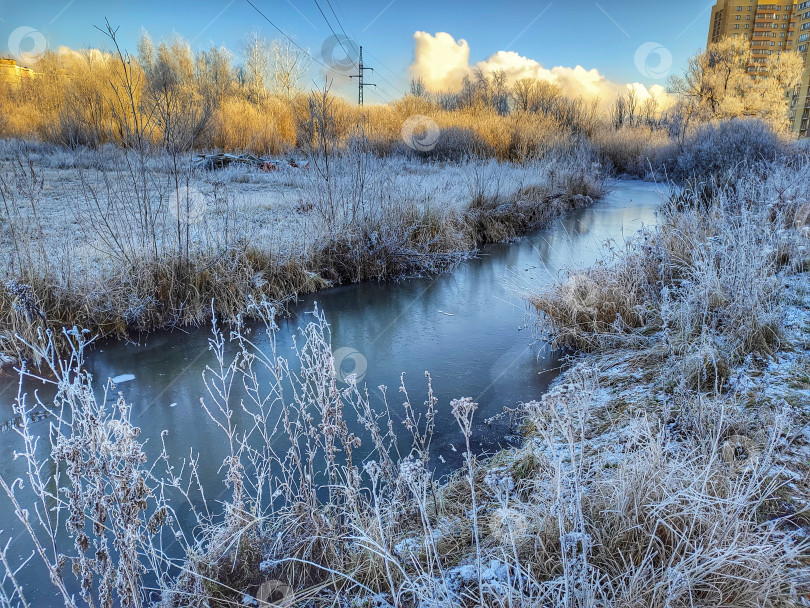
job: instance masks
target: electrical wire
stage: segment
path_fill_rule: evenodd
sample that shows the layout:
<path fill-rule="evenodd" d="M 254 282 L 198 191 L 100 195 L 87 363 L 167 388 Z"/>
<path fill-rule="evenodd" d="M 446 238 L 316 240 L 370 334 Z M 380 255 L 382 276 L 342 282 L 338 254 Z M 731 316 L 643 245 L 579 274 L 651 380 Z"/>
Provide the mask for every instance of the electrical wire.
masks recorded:
<path fill-rule="evenodd" d="M 245 0 L 249 5 L 276 30 L 297 48 L 314 62 L 330 72 L 351 80 L 351 76 L 345 74 L 337 71 L 317 59 L 288 35 L 262 12 L 251 0 Z M 382 88 L 376 85 L 373 90 L 387 103 L 393 103 L 394 97 L 388 93 Z M 315 0 L 316 5 L 324 18 L 333 34 L 337 39 L 345 53 L 346 51 L 335 32 L 317 1 Z M 342 32 L 349 38 L 335 12 L 330 0 L 326 0 L 335 17 Z M 404 95 L 402 91 L 381 74 L 374 72 L 396 91 Z M 378 62 L 390 72 L 396 74 L 371 53 L 368 53 Z M 351 55 L 346 54 L 351 60 Z M 352 58 L 352 62 L 357 65 Z"/>
<path fill-rule="evenodd" d="M 397 92 L 404 96 L 408 95 L 400 89 L 386 78 L 379 72 L 375 72 L 376 77 L 377 76 L 387 83 L 392 88 Z M 372 57 L 375 61 L 390 72 L 396 76 L 395 72 L 389 68 L 378 58 L 372 53 L 368 51 L 366 51 L 368 55 Z"/>
<path fill-rule="evenodd" d="M 340 45 L 346 55 L 357 69 L 359 70 L 359 67 L 352 56 L 347 50 L 343 44 L 343 42 L 340 38 L 336 33 L 325 14 L 317 0 L 313 0 L 333 35 Z M 345 36 L 347 40 L 348 40 L 348 36 Z"/>
<path fill-rule="evenodd" d="M 331 11 L 337 22 L 339 27 L 346 38 L 350 38 L 349 37 L 345 30 L 343 26 L 332 5 L 331 0 L 327 0 L 328 5 Z"/>
<path fill-rule="evenodd" d="M 375 71 L 375 76 L 379 76 L 384 81 L 395 91 L 404 96 L 408 95 L 390 81 L 377 71 Z M 332 0 L 327 0 L 327 2 L 341 30 L 348 39 L 348 36 L 332 4 Z M 394 77 L 400 76 L 387 66 L 377 57 L 366 49 L 366 53 L 371 57 L 379 64 L 391 73 Z M 337 3 L 339 8 L 338 0 L 334 0 L 336 5 Z M 358 37 L 354 36 L 352 37 L 355 39 Z"/>
<path fill-rule="evenodd" d="M 321 66 L 328 71 L 346 78 L 349 78 L 349 76 L 336 71 L 314 57 L 305 49 L 296 42 L 274 23 L 250 0 L 245 1 L 263 18 L 297 48 L 306 55 L 313 61 Z"/>

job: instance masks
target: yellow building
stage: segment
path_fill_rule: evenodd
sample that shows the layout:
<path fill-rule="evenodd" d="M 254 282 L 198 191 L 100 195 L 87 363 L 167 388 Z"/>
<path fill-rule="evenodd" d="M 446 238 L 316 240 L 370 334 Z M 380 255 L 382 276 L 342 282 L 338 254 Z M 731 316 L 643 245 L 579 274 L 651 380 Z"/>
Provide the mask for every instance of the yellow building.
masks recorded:
<path fill-rule="evenodd" d="M 7 58 L 0 58 L 0 84 L 19 84 L 27 79 L 31 79 L 35 76 L 35 72 L 29 68 L 18 65 L 15 60 Z"/>
<path fill-rule="evenodd" d="M 795 2 L 788 0 L 770 0 L 766 2 L 757 0 L 718 0 L 712 11 L 708 39 L 708 44 L 719 41 L 723 36 L 742 37 L 749 41 L 753 59 L 748 69 L 753 77 L 767 77 L 767 69 L 763 64 L 768 56 L 783 51 L 797 51 L 805 57 L 805 67 L 801 84 L 789 97 L 790 117 L 793 130 L 801 137 L 807 137 L 810 114 L 810 61 L 808 57 L 808 45 L 810 41 L 810 0 Z"/>

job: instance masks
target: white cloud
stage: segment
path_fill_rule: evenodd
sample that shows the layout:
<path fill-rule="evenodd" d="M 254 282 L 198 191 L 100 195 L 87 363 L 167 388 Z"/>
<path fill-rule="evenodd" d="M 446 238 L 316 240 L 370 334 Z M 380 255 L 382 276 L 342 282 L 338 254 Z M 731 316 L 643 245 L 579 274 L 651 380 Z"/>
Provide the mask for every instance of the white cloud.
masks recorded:
<path fill-rule="evenodd" d="M 421 76 L 429 90 L 453 90 L 459 87 L 464 76 L 470 72 L 469 60 L 470 52 L 469 46 L 465 40 L 461 39 L 457 41 L 448 33 L 440 32 L 433 36 L 425 32 L 418 31 L 414 34 L 415 48 L 415 60 L 410 69 L 415 76 Z"/>
<path fill-rule="evenodd" d="M 428 89 L 434 91 L 454 91 L 459 89 L 464 76 L 471 73 L 474 67 L 478 67 L 485 73 L 491 73 L 496 70 L 504 70 L 510 83 L 525 77 L 556 83 L 567 96 L 574 98 L 582 97 L 589 100 L 599 98 L 603 104 L 611 104 L 619 94 L 633 88 L 642 102 L 653 94 L 659 102 L 659 106 L 663 108 L 673 103 L 671 97 L 661 85 L 646 86 L 641 83 L 622 84 L 610 81 L 596 69 L 586 69 L 581 66 L 571 67 L 558 66 L 548 69 L 537 61 L 520 55 L 512 51 L 499 51 L 475 66 L 469 64 L 470 48 L 464 39 L 455 40 L 452 35 L 441 31 L 434 35 L 419 31 L 414 34 L 415 48 L 415 59 L 410 69 L 413 77 L 421 77 Z"/>

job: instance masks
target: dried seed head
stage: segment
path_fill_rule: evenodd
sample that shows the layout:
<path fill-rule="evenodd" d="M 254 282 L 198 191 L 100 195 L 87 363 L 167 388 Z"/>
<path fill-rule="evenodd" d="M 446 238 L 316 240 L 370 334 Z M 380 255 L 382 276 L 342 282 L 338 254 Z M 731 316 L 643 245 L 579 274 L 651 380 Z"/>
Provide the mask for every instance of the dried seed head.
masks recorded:
<path fill-rule="evenodd" d="M 424 476 L 424 469 L 422 461 L 408 457 L 400 463 L 400 474 L 403 480 L 409 485 L 414 485 L 419 483 Z"/>
<path fill-rule="evenodd" d="M 453 416 L 460 422 L 464 421 L 468 423 L 471 421 L 473 413 L 475 412 L 479 405 L 471 399 L 473 398 L 465 397 L 460 399 L 455 399 L 451 401 L 451 408 Z"/>
<path fill-rule="evenodd" d="M 364 463 L 363 467 L 364 471 L 368 474 L 371 479 L 376 482 L 379 478 L 382 472 L 381 466 L 374 460 L 371 460 Z"/>
<path fill-rule="evenodd" d="M 484 482 L 497 497 L 501 498 L 505 498 L 511 493 L 515 486 L 513 478 L 510 472 L 503 466 L 498 468 L 489 470 L 484 477 Z"/>

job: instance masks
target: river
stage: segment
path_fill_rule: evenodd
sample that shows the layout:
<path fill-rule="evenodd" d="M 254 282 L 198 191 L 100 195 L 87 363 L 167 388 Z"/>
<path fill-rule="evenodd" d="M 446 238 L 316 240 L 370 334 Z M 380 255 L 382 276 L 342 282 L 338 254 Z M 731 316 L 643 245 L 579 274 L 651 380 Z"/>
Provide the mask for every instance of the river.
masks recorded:
<path fill-rule="evenodd" d="M 450 412 L 449 401 L 460 396 L 471 397 L 479 403 L 473 445 L 480 454 L 493 451 L 505 442 L 509 431 L 507 417 L 488 425 L 484 420 L 522 402 L 539 399 L 559 372 L 559 356 L 532 337 L 532 316 L 510 286 L 518 284 L 538 291 L 555 279 L 564 268 L 589 266 L 604 253 L 607 242 L 620 244 L 644 225 L 653 224 L 665 190 L 652 184 L 633 181 L 616 181 L 603 201 L 559 219 L 549 226 L 513 242 L 486 246 L 476 258 L 464 263 L 451 272 L 431 277 L 338 287 L 304 297 L 293 308 L 291 316 L 280 321 L 277 336 L 278 353 L 288 352 L 298 327 L 307 322 L 316 302 L 331 326 L 333 351 L 343 372 L 359 372 L 375 399 L 380 385 L 389 387 L 388 395 L 395 417 L 402 399 L 397 391 L 403 371 L 413 404 L 421 404 L 426 396 L 425 370 L 430 372 L 438 407 L 432 455 L 440 475 L 460 465 L 463 439 Z M 188 456 L 190 448 L 200 452 L 202 481 L 212 502 L 226 492 L 218 472 L 226 452 L 222 433 L 209 419 L 198 402 L 206 394 L 200 374 L 214 359 L 207 345 L 211 334 L 203 328 L 189 331 L 158 332 L 143 337 L 139 344 L 116 342 L 100 345 L 88 355 L 87 366 L 97 381 L 118 377 L 117 387 L 133 405 L 133 417 L 150 456 L 159 454 L 161 432 L 167 429 L 166 446 L 174 457 Z M 33 562 L 18 576 L 33 606 L 62 606 L 42 570 Z M 31 549 L 4 494 L 0 499 L 0 528 L 3 539 L 14 538 L 8 555 L 12 560 L 27 557 Z M 8 480 L 23 474 L 23 462 L 12 457 L 21 440 L 13 431 L 0 434 L 0 459 L 2 475 Z M 0 420 L 13 418 L 11 403 L 17 392 L 16 378 L 0 378 Z M 47 430 L 47 421 L 34 423 L 34 428 Z"/>

